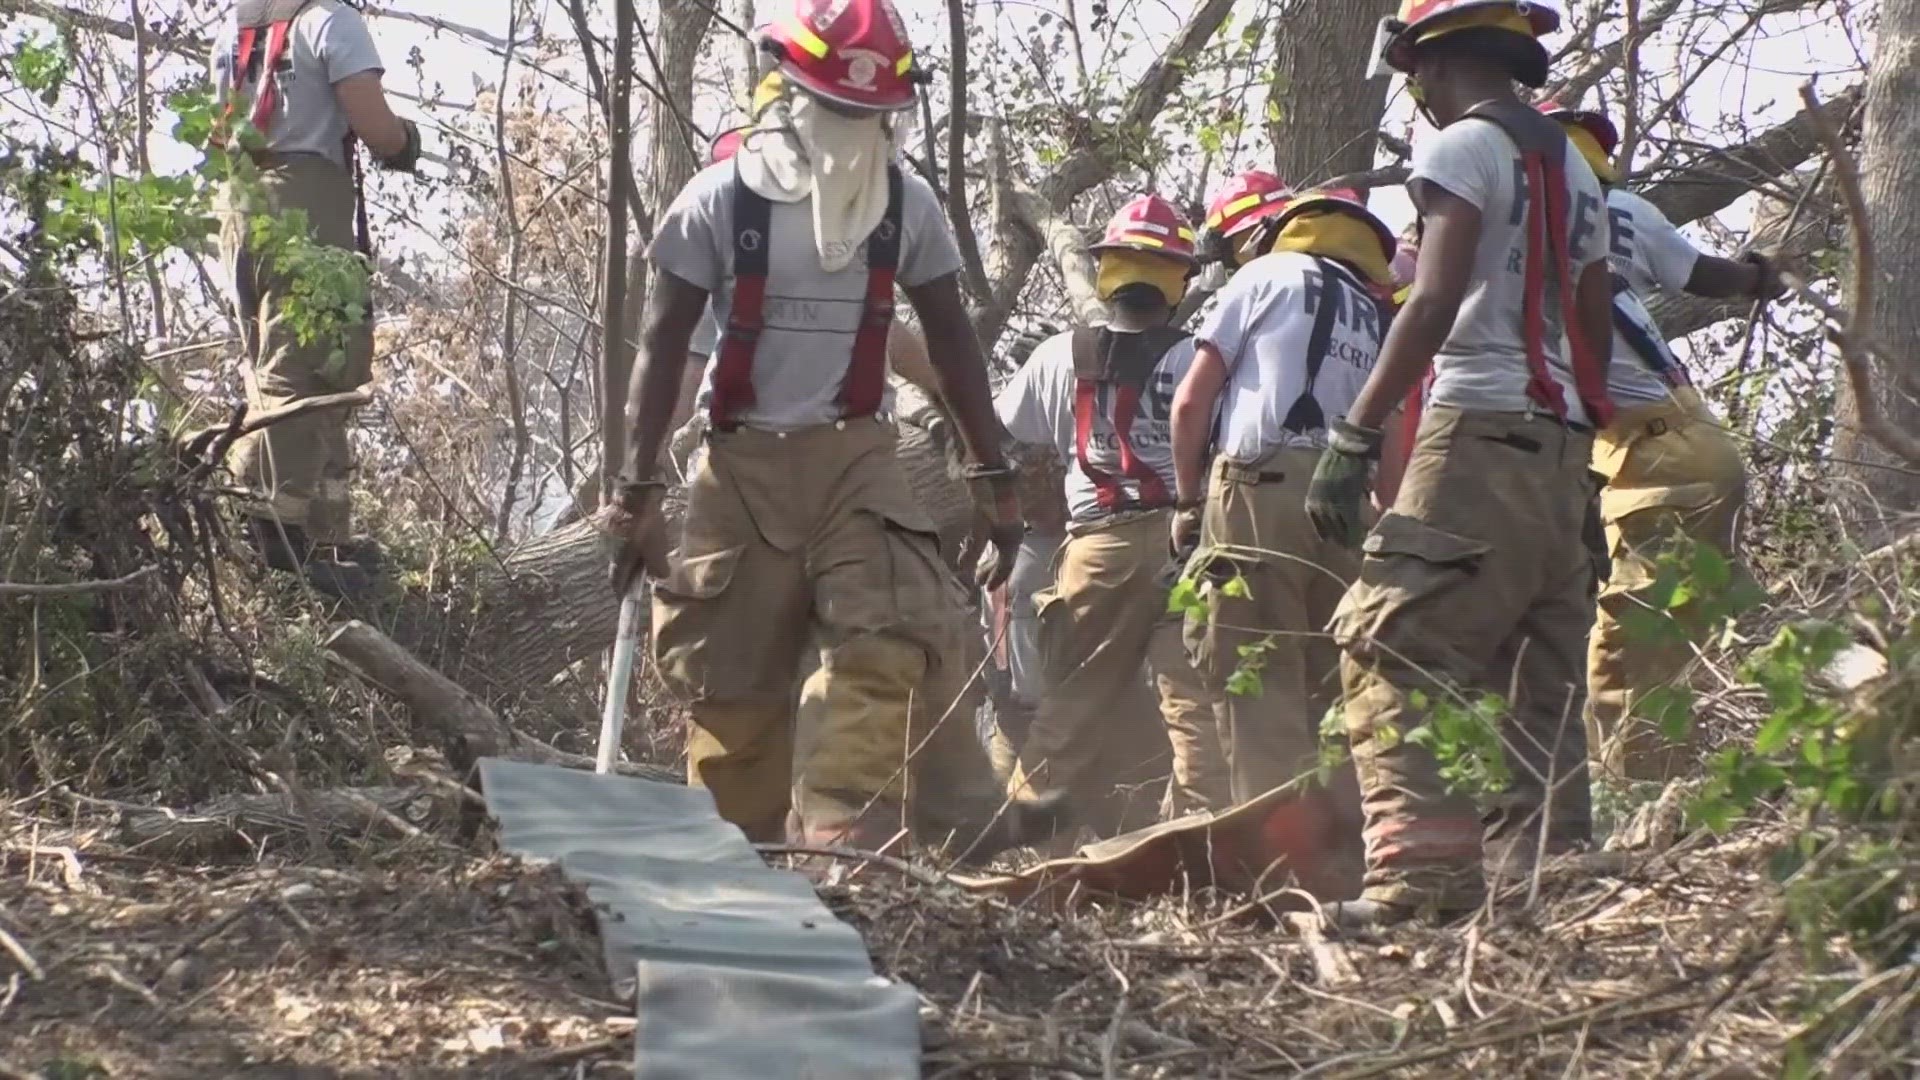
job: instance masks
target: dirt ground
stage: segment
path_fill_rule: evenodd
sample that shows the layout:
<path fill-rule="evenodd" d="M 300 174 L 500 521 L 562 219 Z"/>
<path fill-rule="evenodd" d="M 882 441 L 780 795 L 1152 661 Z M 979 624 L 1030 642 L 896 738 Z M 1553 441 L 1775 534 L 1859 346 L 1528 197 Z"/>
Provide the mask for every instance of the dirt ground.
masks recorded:
<path fill-rule="evenodd" d="M 55 844 L 16 828 L 5 834 L 5 875 L 0 877 L 0 923 L 38 971 L 23 974 L 19 958 L 0 955 L 0 1077 L 88 1078 L 566 1077 L 591 1074 L 602 1059 L 629 1076 L 623 1041 L 632 1014 L 610 999 L 588 914 L 575 905 L 556 874 L 498 858 L 466 859 L 442 851 L 390 846 L 363 863 L 344 856 L 331 867 L 269 859 L 248 867 L 178 867 L 113 853 L 105 843 Z"/>
<path fill-rule="evenodd" d="M 1775 1077 L 1837 983 L 1808 971 L 1782 923 L 1765 864 L 1781 836 L 1758 831 L 1725 839 L 1696 834 L 1634 854 L 1621 869 L 1593 876 L 1560 868 L 1504 889 L 1499 905 L 1459 927 L 1408 930 L 1314 946 L 1234 899 L 1196 893 L 1141 906 L 1084 899 L 1065 910 L 980 896 L 859 862 L 822 890 L 830 906 L 864 933 L 880 970 L 920 989 L 927 1078 L 1439 1077 Z M 112 828 L 45 804 L 0 810 L 0 1078 L 616 1077 L 631 1074 L 631 1014 L 607 986 L 590 913 L 554 871 L 466 853 L 434 836 L 295 855 L 293 845 L 244 865 L 180 867 L 116 849 Z M 1872 1066 L 1850 1067 L 1845 1048 L 1807 1076 L 1920 1076 L 1920 1061 L 1886 1056 L 1884 1039 Z M 1909 984 L 1881 981 L 1877 989 L 1897 998 Z"/>

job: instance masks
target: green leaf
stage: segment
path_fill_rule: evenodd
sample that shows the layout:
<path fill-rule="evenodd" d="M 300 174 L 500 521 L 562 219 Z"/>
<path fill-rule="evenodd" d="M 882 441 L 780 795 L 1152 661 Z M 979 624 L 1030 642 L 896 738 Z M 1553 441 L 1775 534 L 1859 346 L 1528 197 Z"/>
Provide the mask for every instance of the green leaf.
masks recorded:
<path fill-rule="evenodd" d="M 58 40 L 43 43 L 35 39 L 26 39 L 18 45 L 10 59 L 15 78 L 22 87 L 38 96 L 43 104 L 51 106 L 56 103 L 70 71 L 70 63 L 65 49 Z"/>
<path fill-rule="evenodd" d="M 1221 585 L 1221 592 L 1223 596 L 1235 599 L 1247 599 L 1250 595 L 1250 590 L 1245 576 L 1237 575 Z"/>
<path fill-rule="evenodd" d="M 1716 547 L 1706 543 L 1696 543 L 1693 549 L 1692 564 L 1692 575 L 1696 583 L 1703 589 L 1710 592 L 1718 592 L 1727 588 L 1732 582 L 1732 564 Z"/>
<path fill-rule="evenodd" d="M 1785 713 L 1775 713 L 1764 723 L 1754 739 L 1753 747 L 1756 753 L 1765 754 L 1773 754 L 1785 747 L 1792 733 L 1793 727 L 1791 716 Z"/>
<path fill-rule="evenodd" d="M 1665 738 L 1674 742 L 1684 741 L 1691 730 L 1694 705 L 1694 694 L 1690 688 L 1678 685 L 1669 685 L 1656 688 L 1642 696 L 1635 704 L 1634 715 L 1657 725 Z"/>
<path fill-rule="evenodd" d="M 1167 606 L 1168 612 L 1173 614 L 1205 616 L 1206 612 L 1206 605 L 1200 596 L 1197 581 L 1193 578 L 1184 576 L 1177 580 L 1170 591 Z"/>

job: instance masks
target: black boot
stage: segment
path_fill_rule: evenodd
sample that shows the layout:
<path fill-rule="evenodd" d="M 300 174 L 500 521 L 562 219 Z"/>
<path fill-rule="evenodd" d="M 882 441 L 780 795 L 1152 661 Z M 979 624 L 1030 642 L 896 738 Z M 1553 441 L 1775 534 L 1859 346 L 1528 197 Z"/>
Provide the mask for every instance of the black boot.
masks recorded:
<path fill-rule="evenodd" d="M 356 563 L 321 556 L 303 527 L 263 518 L 252 518 L 248 524 L 249 539 L 270 569 L 301 575 L 317 592 L 345 600 L 360 598 L 374 592 L 375 582 L 371 574 Z"/>

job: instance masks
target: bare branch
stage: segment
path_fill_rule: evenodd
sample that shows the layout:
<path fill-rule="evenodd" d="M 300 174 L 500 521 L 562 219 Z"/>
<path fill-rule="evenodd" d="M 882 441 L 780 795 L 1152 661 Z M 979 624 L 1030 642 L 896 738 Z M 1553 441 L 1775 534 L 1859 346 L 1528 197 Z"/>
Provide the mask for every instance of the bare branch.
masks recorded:
<path fill-rule="evenodd" d="M 991 350 L 1004 330 L 1016 301 L 1048 241 L 1014 198 L 1003 145 L 989 155 L 1000 175 L 994 182 L 996 248 L 993 259 L 991 296 L 974 311 L 974 328 L 983 350 Z M 1189 18 L 1166 51 L 1153 62 L 1124 102 L 1120 120 L 1110 129 L 1123 135 L 1147 130 L 1183 82 L 1192 64 L 1225 20 L 1235 0 L 1205 0 Z M 1064 214 L 1082 193 L 1113 176 L 1118 166 L 1114 137 L 1095 134 L 1088 137 L 1038 185 L 1034 193 L 1050 215 Z"/>
<path fill-rule="evenodd" d="M 0 598 L 47 598 L 81 596 L 128 589 L 158 573 L 159 567 L 149 566 L 117 579 L 63 583 L 22 583 L 0 582 Z"/>
<path fill-rule="evenodd" d="M 968 92 L 967 31 L 963 0 L 947 0 L 950 37 L 949 105 L 948 140 L 947 210 L 962 255 L 965 286 L 975 299 L 983 301 L 992 295 L 972 223 L 965 179 Z"/>
<path fill-rule="evenodd" d="M 1677 224 L 1685 224 L 1719 212 L 1750 191 L 1794 170 L 1812 157 L 1821 147 L 1818 131 L 1822 123 L 1839 128 L 1863 99 L 1863 87 L 1855 86 L 1821 105 L 1817 111 L 1807 110 L 1743 144 L 1707 154 L 1674 177 L 1652 185 L 1638 192 Z"/>

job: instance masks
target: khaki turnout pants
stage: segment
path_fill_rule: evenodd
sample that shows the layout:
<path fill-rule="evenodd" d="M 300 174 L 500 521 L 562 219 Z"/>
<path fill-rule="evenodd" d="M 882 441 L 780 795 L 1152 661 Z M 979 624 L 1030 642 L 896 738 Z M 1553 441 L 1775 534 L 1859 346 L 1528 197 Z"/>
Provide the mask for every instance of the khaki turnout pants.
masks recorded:
<path fill-rule="evenodd" d="M 1246 582 L 1245 596 L 1227 596 L 1218 588 L 1211 589 L 1206 619 L 1189 619 L 1187 635 L 1192 660 L 1212 686 L 1223 689 L 1237 668 L 1252 658 L 1260 664 L 1258 694 L 1224 694 L 1224 735 L 1235 801 L 1244 802 L 1315 771 L 1319 762 L 1319 724 L 1329 708 L 1339 700 L 1339 650 L 1325 628 L 1357 571 L 1358 555 L 1339 545 L 1320 541 L 1304 511 L 1307 490 L 1320 453 L 1314 449 L 1280 449 L 1249 465 L 1218 459 L 1212 469 L 1201 545 L 1194 568 L 1219 583 L 1238 576 Z M 1263 646 L 1256 657 L 1242 657 L 1243 649 Z"/>
<path fill-rule="evenodd" d="M 1231 800 L 1218 734 L 1217 694 L 1207 689 L 1184 652 L 1179 621 L 1167 612 L 1168 510 L 1131 514 L 1094 525 L 1076 526 L 1056 557 L 1055 585 L 1034 595 L 1045 684 L 1041 703 L 1019 755 L 1022 772 L 1036 791 L 1065 791 L 1069 810 L 1077 822 L 1104 836 L 1152 821 L 1160 801 L 1155 786 L 1165 779 L 1170 748 L 1173 779 L 1169 810 L 1175 814 L 1226 806 Z M 1128 707 L 1138 692 L 1143 666 L 1152 667 L 1165 727 L 1154 723 L 1150 712 Z"/>
<path fill-rule="evenodd" d="M 234 294 L 248 367 L 245 382 L 249 409 L 258 413 L 302 399 L 352 390 L 370 381 L 373 346 L 372 321 L 364 320 L 340 334 L 323 334 L 305 342 L 288 310 L 292 279 L 269 258 L 250 251 L 250 227 L 260 216 L 305 211 L 310 237 L 319 244 L 355 251 L 353 180 L 344 168 L 317 154 L 274 155 L 259 164 L 257 180 L 228 187 L 220 201 L 222 263 Z M 349 411 L 339 408 L 288 420 L 238 440 L 232 465 L 235 475 L 265 496 L 267 513 L 321 541 L 345 540 L 351 529 L 349 479 L 353 464 L 348 437 Z"/>
<path fill-rule="evenodd" d="M 1434 406 L 1424 416 L 1397 502 L 1365 540 L 1359 577 L 1332 623 L 1344 656 L 1345 713 L 1363 799 L 1368 866 L 1363 896 L 1410 907 L 1460 910 L 1484 897 L 1483 854 L 1502 860 L 1532 855 L 1544 825 L 1549 852 L 1590 839 L 1591 815 L 1582 709 L 1585 695 L 1583 657 L 1593 609 L 1593 573 L 1581 530 L 1593 486 L 1588 474 L 1592 440 L 1545 417 Z M 1427 720 L 1433 703 L 1475 691 L 1496 693 L 1509 704 L 1499 727 L 1513 784 L 1481 808 L 1470 794 L 1451 792 L 1435 753 L 1405 736 Z"/>
<path fill-rule="evenodd" d="M 1008 789 L 1003 772 L 983 741 L 977 718 L 988 696 L 984 675 L 985 641 L 964 622 L 925 681 L 915 688 L 910 716 L 908 781 L 912 792 L 909 824 L 916 836 L 939 842 L 958 832 L 954 839 L 964 847 L 1006 804 Z M 811 758 L 828 712 L 831 682 L 819 648 L 803 650 L 795 748 L 800 761 Z M 794 799 L 805 801 L 805 778 L 795 776 Z M 951 607 L 958 612 L 965 606 L 950 583 Z M 997 729 L 987 733 L 996 755 L 1002 752 Z"/>
<path fill-rule="evenodd" d="M 1667 780 L 1687 772 L 1692 756 L 1688 742 L 1667 740 L 1655 719 L 1634 716 L 1637 698 L 1682 676 L 1693 655 L 1691 641 L 1700 631 L 1685 606 L 1671 611 L 1656 610 L 1648 600 L 1659 574 L 1661 556 L 1690 541 L 1711 545 L 1731 559 L 1737 518 L 1745 499 L 1745 470 L 1738 446 L 1694 389 L 1677 390 L 1671 402 L 1622 410 L 1596 442 L 1592 469 L 1608 479 L 1600 499 L 1612 561 L 1611 578 L 1603 587 L 1588 656 L 1588 732 L 1594 767 L 1604 775 L 1631 780 Z M 1659 633 L 1627 626 L 1637 611 L 1657 621 Z"/>
<path fill-rule="evenodd" d="M 653 657 L 669 687 L 690 705 L 689 779 L 711 791 L 721 814 L 759 842 L 780 837 L 790 807 L 808 832 L 901 822 L 908 786 L 909 713 L 918 693 L 954 682 L 940 669 L 961 630 L 931 523 L 916 503 L 894 455 L 895 431 L 881 420 L 859 419 L 782 434 L 747 429 L 710 433 L 708 452 L 690 484 L 681 551 L 654 595 Z M 821 651 L 819 722 L 804 756 L 794 761 L 795 674 L 805 648 Z"/>

